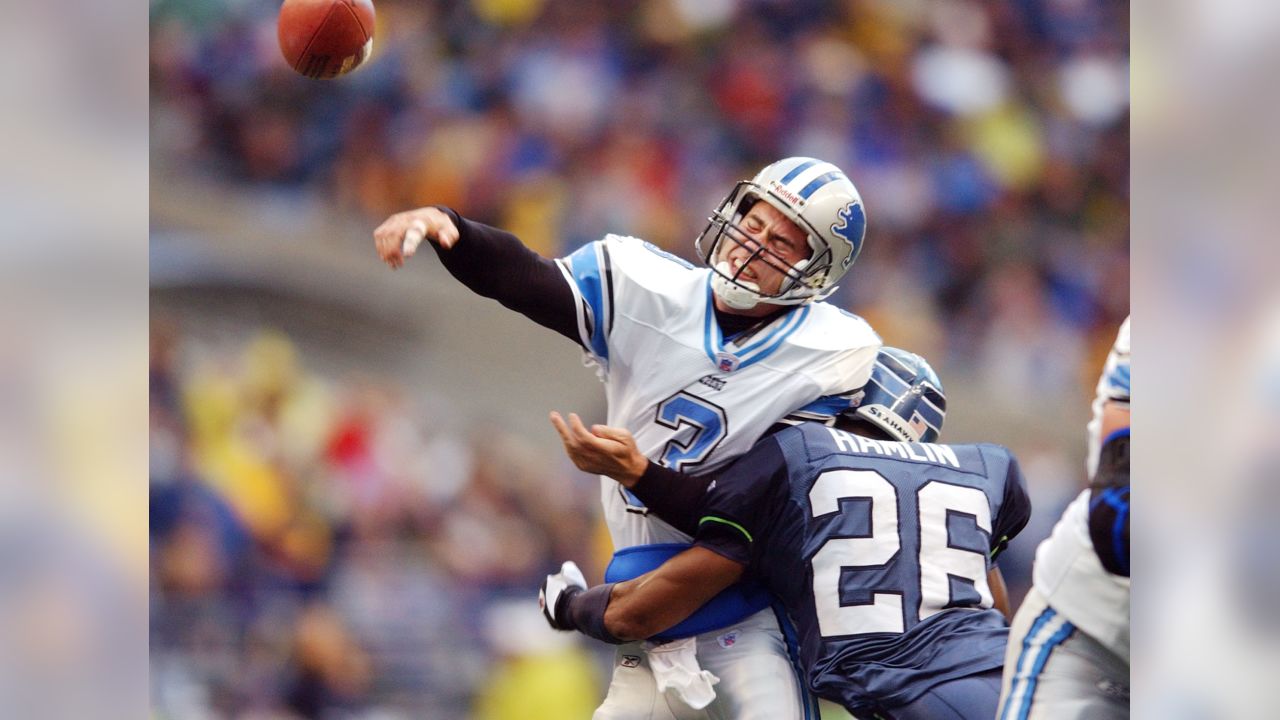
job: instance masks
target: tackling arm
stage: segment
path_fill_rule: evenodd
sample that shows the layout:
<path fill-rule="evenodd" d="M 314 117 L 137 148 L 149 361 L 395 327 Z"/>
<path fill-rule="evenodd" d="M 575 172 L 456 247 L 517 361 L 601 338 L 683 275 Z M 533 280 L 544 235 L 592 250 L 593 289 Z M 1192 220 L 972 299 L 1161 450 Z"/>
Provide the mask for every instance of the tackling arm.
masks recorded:
<path fill-rule="evenodd" d="M 691 535 L 697 534 L 699 504 L 712 480 L 711 475 L 691 476 L 655 464 L 639 452 L 633 437 L 626 429 L 597 424 L 588 429 L 577 414 L 571 412 L 567 419 L 553 410 L 550 414 L 551 422 L 561 437 L 566 453 L 578 468 L 586 472 L 609 476 L 633 492 L 651 511 L 674 527 Z"/>
<path fill-rule="evenodd" d="M 669 559 L 657 569 L 632 580 L 615 584 L 606 606 L 602 608 L 604 626 L 617 640 L 626 641 L 648 638 L 676 625 L 741 577 L 745 566 L 703 547 L 695 546 Z M 570 598 L 570 614 L 574 615 L 574 603 L 586 593 Z M 579 629 L 586 623 L 577 623 Z"/>
<path fill-rule="evenodd" d="M 994 607 L 1002 613 L 1006 619 L 1012 620 L 1012 612 L 1009 600 L 1007 588 L 1002 573 L 998 567 L 992 567 L 988 572 L 988 584 L 992 593 Z"/>

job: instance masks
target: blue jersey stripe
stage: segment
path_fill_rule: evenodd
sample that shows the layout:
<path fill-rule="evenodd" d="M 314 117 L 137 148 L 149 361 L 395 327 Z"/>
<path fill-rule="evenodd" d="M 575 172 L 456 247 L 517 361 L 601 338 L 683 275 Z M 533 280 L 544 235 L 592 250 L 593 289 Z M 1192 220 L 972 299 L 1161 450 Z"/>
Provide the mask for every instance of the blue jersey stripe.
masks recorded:
<path fill-rule="evenodd" d="M 804 323 L 812 309 L 806 305 L 789 313 L 781 324 L 764 337 L 742 349 L 729 353 L 740 359 L 736 369 L 742 369 L 766 358 L 776 351 L 789 336 Z M 709 274 L 708 278 L 704 326 L 704 351 L 710 361 L 718 366 L 717 352 L 725 352 L 723 336 L 715 317 L 713 294 L 711 288 L 711 279 Z"/>
<path fill-rule="evenodd" d="M 780 180 L 780 184 L 784 185 L 790 182 L 806 170 L 818 163 L 818 161 L 812 159 L 800 163 L 790 171 Z"/>
<path fill-rule="evenodd" d="M 743 359 L 739 366 L 739 369 L 749 366 L 772 355 L 794 331 L 800 327 L 804 322 L 811 310 L 811 306 L 805 305 L 797 312 L 792 312 L 792 319 L 788 320 L 787 327 L 779 332 L 772 344 L 756 353 L 752 357 Z"/>
<path fill-rule="evenodd" d="M 607 362 L 608 358 L 608 349 L 606 332 L 611 320 L 605 317 L 605 294 L 612 291 L 606 287 L 606 281 L 601 269 L 598 244 L 593 242 L 583 246 L 569 256 L 571 273 L 579 291 L 592 313 L 593 321 L 588 326 L 590 330 L 589 349 L 597 356 Z"/>
<path fill-rule="evenodd" d="M 844 173 L 837 171 L 832 171 L 820 176 L 809 183 L 805 187 L 799 191 L 798 195 L 803 199 L 807 199 L 822 187 L 842 177 Z"/>
<path fill-rule="evenodd" d="M 772 341 L 778 334 L 788 332 L 788 329 L 795 325 L 800 313 L 793 309 L 786 317 L 786 319 L 757 341 L 739 349 L 736 353 L 740 356 L 745 357 L 750 355 Z"/>

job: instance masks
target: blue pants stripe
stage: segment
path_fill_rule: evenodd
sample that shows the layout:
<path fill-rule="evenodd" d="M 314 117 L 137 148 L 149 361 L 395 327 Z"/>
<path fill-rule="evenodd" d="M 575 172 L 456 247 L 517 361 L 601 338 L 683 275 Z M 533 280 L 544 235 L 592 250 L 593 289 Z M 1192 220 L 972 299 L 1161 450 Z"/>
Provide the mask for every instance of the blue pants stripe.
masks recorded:
<path fill-rule="evenodd" d="M 1005 705 L 1001 710 L 1000 720 L 1026 720 L 1030 712 L 1038 680 L 1054 649 L 1067 639 L 1075 630 L 1075 626 L 1063 619 L 1061 626 L 1054 630 L 1047 640 L 1042 640 L 1039 636 L 1045 633 L 1048 625 L 1059 616 L 1052 608 L 1046 608 L 1037 618 L 1024 640 L 1022 649 L 1015 665 L 1015 673 Z M 1023 669 L 1031 652 L 1036 654 L 1029 668 L 1024 673 Z M 1013 709 L 1017 700 L 1017 710 Z"/>

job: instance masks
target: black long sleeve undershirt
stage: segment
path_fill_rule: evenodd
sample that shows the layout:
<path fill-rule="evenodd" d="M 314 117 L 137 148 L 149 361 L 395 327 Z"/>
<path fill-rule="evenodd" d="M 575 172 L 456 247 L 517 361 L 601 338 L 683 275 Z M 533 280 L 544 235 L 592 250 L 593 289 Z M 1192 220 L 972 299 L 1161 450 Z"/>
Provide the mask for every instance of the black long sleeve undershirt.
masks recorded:
<path fill-rule="evenodd" d="M 492 299 L 579 344 L 574 296 L 554 260 L 546 259 L 529 249 L 513 234 L 462 217 L 450 208 L 437 206 L 454 220 L 459 232 L 458 242 L 448 251 L 432 243 L 442 264 L 450 274 L 478 295 Z"/>
<path fill-rule="evenodd" d="M 526 247 L 519 238 L 509 232 L 461 217 L 456 211 L 444 206 L 436 206 L 452 218 L 459 231 L 459 240 L 450 251 L 431 244 L 447 271 L 475 293 L 491 299 L 580 344 L 574 296 L 554 260 L 544 258 Z M 791 308 L 781 307 L 765 318 L 728 313 L 716 308 L 715 317 L 725 337 L 731 338 L 763 328 Z"/>

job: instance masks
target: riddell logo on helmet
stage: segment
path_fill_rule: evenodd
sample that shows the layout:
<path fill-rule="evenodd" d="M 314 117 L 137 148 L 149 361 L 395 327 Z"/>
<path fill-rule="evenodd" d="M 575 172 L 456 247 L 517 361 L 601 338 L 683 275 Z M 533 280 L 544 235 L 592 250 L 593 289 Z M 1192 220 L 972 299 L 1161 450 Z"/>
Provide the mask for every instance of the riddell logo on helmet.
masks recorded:
<path fill-rule="evenodd" d="M 770 191 L 790 203 L 797 206 L 804 206 L 805 200 L 779 183 L 775 180 L 770 180 Z"/>

